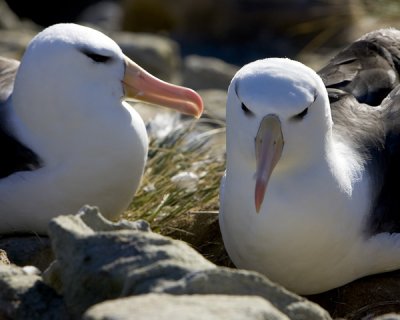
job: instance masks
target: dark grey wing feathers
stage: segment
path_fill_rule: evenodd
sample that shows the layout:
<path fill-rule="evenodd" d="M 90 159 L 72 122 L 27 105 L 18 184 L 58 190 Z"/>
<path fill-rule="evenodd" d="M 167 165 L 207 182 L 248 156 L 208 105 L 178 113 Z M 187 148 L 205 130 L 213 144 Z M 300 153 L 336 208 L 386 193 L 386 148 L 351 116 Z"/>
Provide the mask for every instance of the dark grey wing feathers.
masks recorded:
<path fill-rule="evenodd" d="M 12 93 L 15 78 L 19 63 L 18 61 L 0 57 L 0 147 L 1 151 L 0 160 L 0 178 L 4 178 L 15 172 L 33 170 L 41 166 L 41 162 L 38 156 L 30 149 L 17 140 L 12 134 L 12 130 L 9 128 L 8 119 L 7 101 Z"/>
<path fill-rule="evenodd" d="M 397 60 L 392 55 L 389 50 L 370 40 L 360 40 L 355 42 L 341 52 L 328 63 L 328 65 L 321 69 L 319 73 L 327 88 L 333 88 L 340 89 L 352 94 L 361 103 L 365 103 L 374 106 L 380 105 L 382 101 L 388 94 L 399 82 L 399 76 L 397 68 Z"/>
<path fill-rule="evenodd" d="M 318 72 L 326 85 L 331 105 L 332 117 L 334 124 L 334 134 L 351 140 L 353 146 L 363 161 L 371 179 L 373 192 L 371 196 L 372 205 L 370 214 L 365 227 L 366 235 L 372 235 L 383 232 L 400 233 L 400 198 L 397 193 L 400 188 L 400 75 L 400 31 L 393 29 L 382 29 L 367 34 L 343 50 Z"/>

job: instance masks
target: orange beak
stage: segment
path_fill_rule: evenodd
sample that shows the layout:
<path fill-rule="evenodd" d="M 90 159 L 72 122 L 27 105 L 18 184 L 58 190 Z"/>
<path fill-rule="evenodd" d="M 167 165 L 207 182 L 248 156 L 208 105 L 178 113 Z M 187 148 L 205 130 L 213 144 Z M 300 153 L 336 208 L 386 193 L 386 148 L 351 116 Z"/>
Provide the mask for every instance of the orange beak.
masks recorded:
<path fill-rule="evenodd" d="M 179 111 L 179 112 L 199 118 L 203 111 L 203 103 L 201 97 L 194 91 L 188 88 L 183 87 L 171 84 L 161 80 L 155 77 L 146 71 L 130 59 L 125 56 L 126 69 L 123 81 L 125 97 L 137 100 L 167 107 Z"/>
<path fill-rule="evenodd" d="M 278 162 L 281 156 L 284 144 L 280 121 L 276 115 L 266 115 L 263 119 L 260 124 L 258 132 L 255 140 L 256 160 L 256 175 L 255 198 L 255 204 L 256 212 L 259 213 L 265 194 L 268 183 L 273 170 Z"/>

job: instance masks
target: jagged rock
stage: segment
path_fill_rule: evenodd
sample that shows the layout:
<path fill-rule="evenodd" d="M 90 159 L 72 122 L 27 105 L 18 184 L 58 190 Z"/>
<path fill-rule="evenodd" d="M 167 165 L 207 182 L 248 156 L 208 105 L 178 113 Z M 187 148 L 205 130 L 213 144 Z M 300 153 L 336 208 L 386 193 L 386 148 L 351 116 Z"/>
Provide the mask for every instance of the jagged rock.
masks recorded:
<path fill-rule="evenodd" d="M 5 251 L 1 249 L 0 250 L 0 265 L 9 265 L 10 263 L 10 262 Z"/>
<path fill-rule="evenodd" d="M 154 75 L 166 81 L 175 81 L 176 76 L 181 64 L 179 45 L 174 41 L 166 37 L 152 34 L 145 34 L 126 32 L 117 32 L 110 35 L 118 44 L 121 48 L 123 52 L 138 64 Z"/>
<path fill-rule="evenodd" d="M 272 283 L 258 273 L 217 267 L 199 254 L 184 242 L 176 240 L 150 232 L 148 225 L 142 221 L 134 222 L 122 221 L 118 223 L 112 223 L 103 218 L 96 208 L 85 207 L 75 216 L 60 216 L 52 220 L 49 226 L 49 234 L 52 240 L 53 248 L 57 259 L 45 276 L 46 282 L 58 288 L 63 295 L 67 306 L 72 315 L 79 316 L 89 307 L 107 300 L 152 293 L 167 293 L 177 295 L 197 294 L 206 295 L 230 295 L 234 297 L 253 295 L 263 297 L 292 319 L 330 319 L 328 314 L 316 305 Z M 119 309 L 118 303 L 114 310 Z"/>
<path fill-rule="evenodd" d="M 0 319 L 27 320 L 25 319 L 34 320 L 69 319 L 67 311 L 61 297 L 57 295 L 55 291 L 44 283 L 40 277 L 14 265 L 0 265 Z"/>
<path fill-rule="evenodd" d="M 291 319 L 305 319 L 309 320 L 330 319 L 329 315 L 324 309 L 302 297 L 288 291 L 282 287 L 270 281 L 262 275 L 256 272 L 226 268 L 215 268 L 217 269 L 203 270 L 190 273 L 178 281 L 167 286 L 164 285 L 153 289 L 154 292 L 160 292 L 174 294 L 216 294 L 238 296 L 259 296 L 265 298 L 281 312 L 285 314 Z"/>
<path fill-rule="evenodd" d="M 188 319 L 199 320 L 215 320 L 219 319 L 242 320 L 256 319 L 275 320 L 289 320 L 289 318 L 277 310 L 267 301 L 259 297 L 253 296 L 236 297 L 220 295 L 207 295 L 175 296 L 160 294 L 149 294 L 140 296 L 125 298 L 101 303 L 89 309 L 84 315 L 83 320 L 99 320 L 114 319 L 125 320 L 132 319 L 133 315 L 135 319 L 158 320 L 184 320 Z"/>
<path fill-rule="evenodd" d="M 75 216 L 61 216 L 54 219 L 50 222 L 49 231 L 58 265 L 59 277 L 47 275 L 47 279 L 60 278 L 62 286 L 62 293 L 69 308 L 74 315 L 79 315 L 92 305 L 102 301 L 130 295 L 150 292 L 152 288 L 181 278 L 190 271 L 214 268 L 213 264 L 209 262 L 183 242 L 170 239 L 148 231 L 147 225 L 142 222 L 134 223 L 122 222 L 113 224 L 104 219 L 96 209 L 87 207 Z"/>
<path fill-rule="evenodd" d="M 190 55 L 184 59 L 183 81 L 183 85 L 197 90 L 204 89 L 220 89 L 226 91 L 231 80 L 239 68 L 235 65 L 229 64 L 217 58 L 209 57 L 204 57 L 196 55 Z"/>
<path fill-rule="evenodd" d="M 6 251 L 9 259 L 12 263 L 21 266 L 32 265 L 43 271 L 47 268 L 54 259 L 54 256 L 51 247 L 50 241 L 48 237 L 27 235 L 11 236 L 0 236 L 0 248 Z"/>

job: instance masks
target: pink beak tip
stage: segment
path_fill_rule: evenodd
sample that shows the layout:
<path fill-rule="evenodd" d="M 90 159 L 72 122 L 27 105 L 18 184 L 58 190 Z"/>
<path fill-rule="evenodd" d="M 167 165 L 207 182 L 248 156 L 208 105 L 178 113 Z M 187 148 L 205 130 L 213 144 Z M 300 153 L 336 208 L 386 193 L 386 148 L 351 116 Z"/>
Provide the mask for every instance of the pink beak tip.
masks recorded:
<path fill-rule="evenodd" d="M 262 205 L 264 201 L 266 191 L 268 182 L 269 179 L 265 180 L 261 178 L 256 180 L 255 193 L 254 192 L 255 200 L 255 208 L 257 213 L 259 213 Z"/>
<path fill-rule="evenodd" d="M 195 91 L 191 89 L 188 90 L 191 90 L 193 92 L 194 98 L 194 103 L 196 106 L 197 113 L 194 115 L 196 119 L 199 119 L 201 116 L 204 110 L 204 105 L 203 100 L 199 94 Z"/>

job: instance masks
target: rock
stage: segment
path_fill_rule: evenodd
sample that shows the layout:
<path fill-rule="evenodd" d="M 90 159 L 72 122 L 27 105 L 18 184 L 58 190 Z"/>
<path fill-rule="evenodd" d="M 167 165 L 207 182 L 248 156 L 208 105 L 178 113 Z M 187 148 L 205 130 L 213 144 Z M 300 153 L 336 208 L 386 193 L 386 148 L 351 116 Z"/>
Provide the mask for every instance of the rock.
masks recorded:
<path fill-rule="evenodd" d="M 226 91 L 233 77 L 239 68 L 235 65 L 229 64 L 217 58 L 209 57 L 204 57 L 196 55 L 190 55 L 184 59 L 183 85 L 195 89 L 193 90 L 208 89 L 220 89 Z"/>
<path fill-rule="evenodd" d="M 230 295 L 233 300 L 240 299 L 244 296 L 258 296 L 269 301 L 282 313 L 292 319 L 330 319 L 328 314 L 316 305 L 274 284 L 258 273 L 217 267 L 204 258 L 185 243 L 151 232 L 144 221 L 133 222 L 123 221 L 114 224 L 103 218 L 96 208 L 86 206 L 76 215 L 60 216 L 52 220 L 49 226 L 49 233 L 55 254 L 57 259 L 47 271 L 44 276 L 46 283 L 56 287 L 63 295 L 69 311 L 74 317 L 78 317 L 90 307 L 105 301 L 122 297 L 143 295 L 151 293 L 168 294 L 183 296 L 201 294 L 196 309 L 205 304 L 208 295 Z M 182 300 L 164 294 L 166 301 L 159 301 L 161 309 L 165 304 L 172 299 Z M 185 297 L 183 303 L 182 314 L 187 309 Z M 121 309 L 116 300 L 113 310 Z M 259 309 L 264 310 L 265 302 Z"/>
<path fill-rule="evenodd" d="M 264 298 L 269 301 L 272 305 L 291 319 L 303 319 L 312 320 L 331 319 L 328 313 L 316 304 L 311 302 L 306 299 L 288 291 L 282 287 L 270 281 L 262 275 L 256 272 L 243 270 L 239 270 L 221 267 L 213 269 L 193 272 L 187 275 L 178 281 L 167 286 L 164 285 L 153 289 L 154 292 L 160 292 L 172 294 L 214 294 L 238 296 L 259 296 Z"/>
<path fill-rule="evenodd" d="M 191 271 L 215 268 L 215 266 L 193 250 L 186 244 L 148 231 L 143 222 L 131 223 L 124 221 L 114 224 L 107 221 L 94 208 L 86 207 L 76 216 L 61 216 L 54 219 L 50 222 L 49 231 L 58 265 L 55 269 L 60 275 L 46 275 L 47 279 L 60 279 L 62 293 L 69 309 L 76 317 L 92 305 L 107 300 L 130 295 L 152 292 L 152 288 L 178 280 Z"/>
<path fill-rule="evenodd" d="M 152 34 L 145 34 L 126 32 L 117 32 L 109 35 L 116 41 L 126 55 L 149 72 L 158 77 L 166 81 L 175 81 L 181 64 L 179 45 L 174 41 L 166 37 Z"/>
<path fill-rule="evenodd" d="M 68 314 L 61 297 L 56 294 L 54 290 L 46 285 L 38 275 L 28 273 L 21 268 L 14 265 L 0 265 L 0 319 L 4 319 L 23 320 L 27 319 L 34 320 L 69 319 Z"/>
<path fill-rule="evenodd" d="M 22 235 L 16 236 L 10 235 L 8 236 L 0 236 L 0 248 L 6 251 L 9 259 L 12 263 L 21 266 L 32 265 L 43 271 L 47 268 L 54 259 L 49 238 L 42 236 Z"/>
<path fill-rule="evenodd" d="M 0 265 L 9 265 L 10 263 L 10 262 L 5 251 L 1 249 L 0 250 Z"/>
<path fill-rule="evenodd" d="M 158 320 L 184 320 L 188 319 L 199 320 L 215 320 L 219 319 L 244 320 L 254 319 L 277 320 L 289 320 L 289 318 L 277 310 L 267 301 L 259 297 L 251 296 L 236 297 L 220 295 L 205 295 L 175 296 L 159 294 L 149 294 L 141 296 L 125 298 L 101 303 L 89 309 L 83 316 L 83 320 L 103 320 L 110 319 L 127 320 L 132 319 L 133 314 L 135 319 Z"/>

